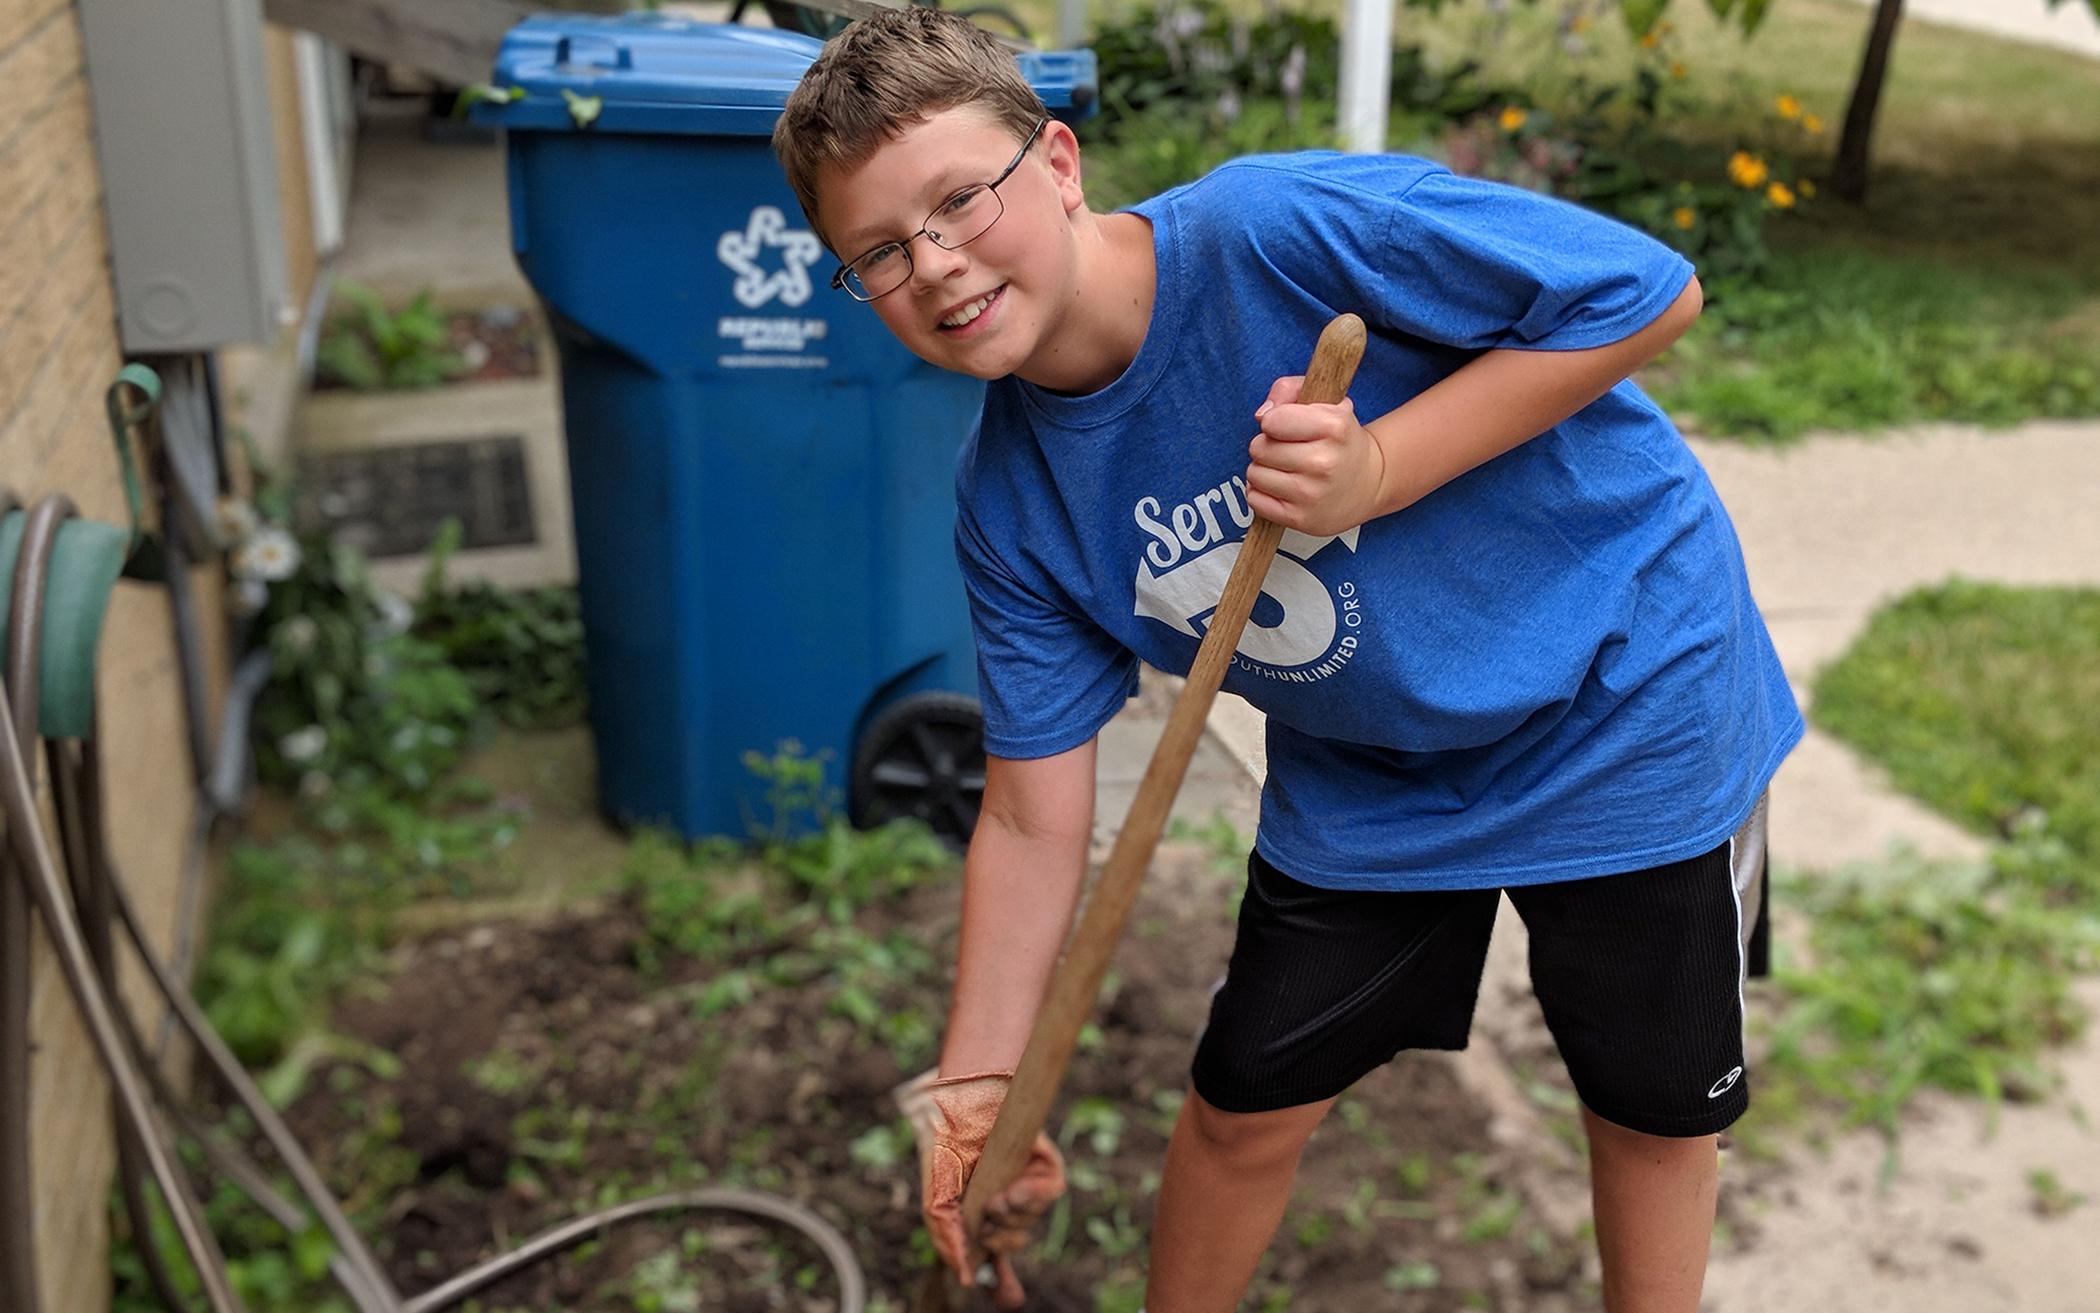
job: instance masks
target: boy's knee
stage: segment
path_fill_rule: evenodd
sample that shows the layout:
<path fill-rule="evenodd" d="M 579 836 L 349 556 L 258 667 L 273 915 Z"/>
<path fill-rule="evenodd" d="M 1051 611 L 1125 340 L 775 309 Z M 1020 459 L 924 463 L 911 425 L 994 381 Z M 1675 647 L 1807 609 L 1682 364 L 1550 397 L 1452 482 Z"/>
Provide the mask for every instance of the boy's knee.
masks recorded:
<path fill-rule="evenodd" d="M 1191 1090 L 1181 1113 L 1195 1143 L 1209 1156 L 1224 1158 L 1249 1171 L 1294 1165 L 1305 1143 L 1334 1100 L 1257 1113 L 1233 1113 L 1217 1109 Z"/>
<path fill-rule="evenodd" d="M 1656 1134 L 1634 1129 L 1607 1119 L 1585 1105 L 1582 1110 L 1585 1132 L 1593 1152 L 1654 1159 L 1682 1156 L 1710 1156 L 1717 1151 L 1718 1135 L 1709 1133 L 1684 1136 Z"/>

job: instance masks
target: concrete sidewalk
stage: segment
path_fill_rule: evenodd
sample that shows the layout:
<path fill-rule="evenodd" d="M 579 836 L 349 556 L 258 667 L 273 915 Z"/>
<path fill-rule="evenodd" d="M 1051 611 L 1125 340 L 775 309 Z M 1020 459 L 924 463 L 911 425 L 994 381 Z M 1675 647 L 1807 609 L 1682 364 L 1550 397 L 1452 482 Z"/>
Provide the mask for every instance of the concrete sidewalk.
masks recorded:
<path fill-rule="evenodd" d="M 1942 24 L 2100 57 L 2100 20 L 2082 0 L 2062 0 L 2053 9 L 2039 0 L 1907 0 L 1904 17 L 1909 21 Z M 1875 0 L 1858 0 L 1869 5 Z"/>

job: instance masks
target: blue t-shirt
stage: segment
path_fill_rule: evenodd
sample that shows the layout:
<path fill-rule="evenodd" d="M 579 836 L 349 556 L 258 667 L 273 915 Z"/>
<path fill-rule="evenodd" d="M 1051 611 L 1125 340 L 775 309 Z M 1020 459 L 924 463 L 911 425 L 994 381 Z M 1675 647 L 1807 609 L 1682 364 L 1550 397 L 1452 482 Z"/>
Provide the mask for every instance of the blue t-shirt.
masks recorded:
<path fill-rule="evenodd" d="M 1710 851 L 1738 828 L 1803 724 L 1749 589 L 1737 538 L 1708 478 L 1666 416 L 1627 381 L 1566 421 L 1399 511 L 1332 539 L 1287 533 L 1224 685 L 1268 714 L 1268 769 L 1256 846 L 1278 868 L 1307 883 L 1334 888 L 1431 889 L 1542 883 L 1643 869 Z M 957 541 L 977 636 L 988 751 L 1015 759 L 1050 755 L 1087 742 L 1134 691 L 1138 660 L 1186 673 L 1252 517 L 1242 495 L 1255 409 L 1276 377 L 1303 372 L 1321 328 L 1345 309 L 1364 318 L 1371 336 L 1350 393 L 1364 422 L 1389 412 L 1488 348 L 1579 349 L 1614 343 L 1652 322 L 1688 284 L 1690 265 L 1647 235 L 1578 207 L 1507 186 L 1459 177 L 1424 159 L 1319 153 L 1243 158 L 1135 208 L 1152 226 L 1158 273 L 1153 314 L 1137 358 L 1111 385 L 1085 396 L 1059 396 L 1011 377 L 992 383 L 979 432 L 960 457 Z"/>

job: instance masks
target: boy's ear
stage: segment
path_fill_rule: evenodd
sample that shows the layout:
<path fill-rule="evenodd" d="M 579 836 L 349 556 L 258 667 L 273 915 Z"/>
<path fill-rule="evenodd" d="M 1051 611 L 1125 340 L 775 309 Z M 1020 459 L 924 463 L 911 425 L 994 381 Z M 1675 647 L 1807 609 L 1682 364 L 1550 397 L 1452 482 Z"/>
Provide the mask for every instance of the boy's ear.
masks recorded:
<path fill-rule="evenodd" d="M 1080 147 L 1074 132 L 1067 124 L 1053 117 L 1044 126 L 1042 136 L 1045 143 L 1046 158 L 1067 213 L 1073 213 L 1085 206 L 1082 182 Z"/>

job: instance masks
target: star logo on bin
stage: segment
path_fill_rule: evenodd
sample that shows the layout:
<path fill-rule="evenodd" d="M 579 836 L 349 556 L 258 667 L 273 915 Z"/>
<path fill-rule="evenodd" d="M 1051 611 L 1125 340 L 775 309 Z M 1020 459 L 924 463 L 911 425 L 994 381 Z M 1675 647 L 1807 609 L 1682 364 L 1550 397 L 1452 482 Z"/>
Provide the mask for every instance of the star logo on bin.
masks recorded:
<path fill-rule="evenodd" d="M 718 257 L 737 275 L 731 291 L 742 305 L 755 309 L 778 297 L 786 306 L 800 306 L 813 294 L 808 269 L 822 257 L 821 244 L 811 231 L 789 229 L 783 211 L 773 206 L 755 206 L 743 231 L 724 232 L 718 243 Z M 770 272 L 760 260 L 768 247 L 779 250 L 782 267 Z"/>

